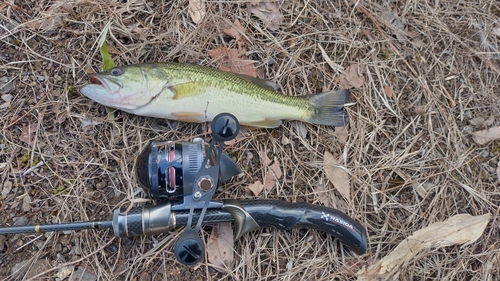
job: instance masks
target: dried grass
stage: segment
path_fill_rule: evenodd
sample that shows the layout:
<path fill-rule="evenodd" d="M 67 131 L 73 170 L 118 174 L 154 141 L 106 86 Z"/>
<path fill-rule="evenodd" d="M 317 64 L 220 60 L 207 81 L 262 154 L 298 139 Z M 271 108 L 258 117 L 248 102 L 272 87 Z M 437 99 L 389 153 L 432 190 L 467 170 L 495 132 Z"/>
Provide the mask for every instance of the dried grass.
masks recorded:
<path fill-rule="evenodd" d="M 302 95 L 339 87 L 339 70 L 332 70 L 322 54 L 322 47 L 334 63 L 345 67 L 355 62 L 366 66 L 364 87 L 353 91 L 356 105 L 349 108 L 352 122 L 345 147 L 334 136 L 333 128 L 308 125 L 309 134 L 305 139 L 296 133 L 290 121 L 276 130 L 253 130 L 250 137 L 226 149 L 243 168 L 244 176 L 227 185 L 218 198 L 246 198 L 245 186 L 263 178 L 267 169 L 259 158 L 259 152 L 265 150 L 280 162 L 284 175 L 275 189 L 261 193 L 260 197 L 319 203 L 316 187 L 326 182 L 321 163 L 325 149 L 345 156 L 350 173 L 353 196 L 352 204 L 345 204 L 328 184 L 326 194 L 332 204 L 346 212 L 367 227 L 370 239 L 368 253 L 360 257 L 351 255 L 335 239 L 313 230 L 278 231 L 267 229 L 246 235 L 235 244 L 236 258 L 228 268 L 216 270 L 205 264 L 190 269 L 176 263 L 171 249 L 179 231 L 152 237 L 133 239 L 114 239 L 111 232 L 85 231 L 71 234 L 19 235 L 7 238 L 8 247 L 0 255 L 1 275 L 7 280 L 21 280 L 29 267 L 11 276 L 10 267 L 24 259 L 29 259 L 28 265 L 47 257 L 54 266 L 34 279 L 53 280 L 57 272 L 66 265 L 83 266 L 103 280 L 191 280 L 353 280 L 359 269 L 386 255 L 414 231 L 458 213 L 495 214 L 485 233 L 475 244 L 423 252 L 401 270 L 400 280 L 496 280 L 500 277 L 498 215 L 500 192 L 495 170 L 500 156 L 499 141 L 480 146 L 473 143 L 469 134 L 474 127 L 467 122 L 470 118 L 494 116 L 496 126 L 500 121 L 500 60 L 491 48 L 500 48 L 500 39 L 490 32 L 499 23 L 500 5 L 493 1 L 430 1 L 385 2 L 381 1 L 287 1 L 282 28 L 276 31 L 268 31 L 259 20 L 247 13 L 245 1 L 208 1 L 205 20 L 197 26 L 188 18 L 188 1 L 8 1 L 0 4 L 0 75 L 15 80 L 12 105 L 1 111 L 0 183 L 13 182 L 16 194 L 0 201 L 0 223 L 12 223 L 12 217 L 27 216 L 32 223 L 108 219 L 115 205 L 146 196 L 137 186 L 133 172 L 135 157 L 150 139 L 190 140 L 195 136 L 208 137 L 203 125 L 174 122 L 121 114 L 116 126 L 107 120 L 102 107 L 71 89 L 86 82 L 86 74 L 100 70 L 100 59 L 96 46 L 98 35 L 107 23 L 111 23 L 108 44 L 117 64 L 159 61 L 175 61 L 217 66 L 206 53 L 217 46 L 236 47 L 236 42 L 224 36 L 222 30 L 238 19 L 246 29 L 248 56 L 258 62 L 259 76 L 281 83 L 284 93 Z M 23 125 L 36 127 L 32 147 L 19 139 Z M 31 197 L 30 212 L 22 211 L 20 194 Z M 25 177 L 21 174 L 38 161 L 45 163 Z M 384 86 L 391 86 L 395 93 L 390 99 L 384 95 Z M 93 124 L 82 129 L 81 119 L 92 120 Z M 65 193 L 51 194 L 60 186 L 67 188 Z M 392 8 L 400 18 L 388 17 Z M 292 142 L 282 145 L 283 135 Z"/>

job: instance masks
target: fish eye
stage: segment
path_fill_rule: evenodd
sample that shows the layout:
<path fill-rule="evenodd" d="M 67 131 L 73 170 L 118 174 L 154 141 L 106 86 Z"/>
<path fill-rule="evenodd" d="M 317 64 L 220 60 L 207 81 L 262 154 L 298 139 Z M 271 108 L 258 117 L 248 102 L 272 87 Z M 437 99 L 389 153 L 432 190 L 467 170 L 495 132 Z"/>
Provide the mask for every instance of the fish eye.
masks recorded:
<path fill-rule="evenodd" d="M 121 69 L 119 68 L 113 68 L 110 72 L 111 75 L 114 76 L 118 76 L 122 74 L 123 73 Z"/>

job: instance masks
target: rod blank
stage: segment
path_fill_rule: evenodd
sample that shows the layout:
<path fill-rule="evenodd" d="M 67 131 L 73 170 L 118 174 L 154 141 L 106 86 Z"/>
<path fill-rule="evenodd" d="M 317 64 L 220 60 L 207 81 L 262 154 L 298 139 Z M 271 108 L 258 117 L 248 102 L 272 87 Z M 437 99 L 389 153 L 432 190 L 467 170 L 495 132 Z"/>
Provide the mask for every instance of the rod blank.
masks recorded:
<path fill-rule="evenodd" d="M 89 229 L 103 229 L 112 228 L 112 221 L 92 221 L 90 222 L 76 222 L 70 223 L 52 224 L 23 226 L 4 227 L 0 228 L 0 235 L 10 234 L 27 233 L 38 233 L 60 231 L 78 230 Z"/>

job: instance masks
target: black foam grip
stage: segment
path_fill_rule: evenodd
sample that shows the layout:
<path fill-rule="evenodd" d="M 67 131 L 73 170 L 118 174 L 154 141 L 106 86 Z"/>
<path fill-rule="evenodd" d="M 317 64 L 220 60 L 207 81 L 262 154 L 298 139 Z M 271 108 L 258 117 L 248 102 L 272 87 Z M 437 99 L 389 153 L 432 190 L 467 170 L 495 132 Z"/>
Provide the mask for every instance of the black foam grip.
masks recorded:
<path fill-rule="evenodd" d="M 292 203 L 276 200 L 244 200 L 238 201 L 241 205 L 250 215 L 260 227 L 274 227 L 281 230 L 286 230 L 296 228 L 311 228 L 320 230 L 332 235 L 337 238 L 350 249 L 358 254 L 365 254 L 367 247 L 367 234 L 365 228 L 359 223 L 340 211 L 322 206 L 305 203 Z M 223 222 L 233 222 L 234 219 L 230 213 L 220 209 L 208 209 L 202 223 L 209 224 Z M 172 213 L 176 216 L 177 226 L 183 226 L 187 224 L 189 211 L 176 211 Z M 193 221 L 197 221 L 199 214 L 199 210 L 195 210 Z"/>
<path fill-rule="evenodd" d="M 320 230 L 329 233 L 337 238 L 357 254 L 365 254 L 367 247 L 367 234 L 365 228 L 359 223 L 340 211 L 322 206 L 305 203 L 291 203 L 275 200 L 243 200 L 239 202 L 260 227 L 275 227 L 278 229 L 285 230 L 295 228 L 311 228 Z"/>

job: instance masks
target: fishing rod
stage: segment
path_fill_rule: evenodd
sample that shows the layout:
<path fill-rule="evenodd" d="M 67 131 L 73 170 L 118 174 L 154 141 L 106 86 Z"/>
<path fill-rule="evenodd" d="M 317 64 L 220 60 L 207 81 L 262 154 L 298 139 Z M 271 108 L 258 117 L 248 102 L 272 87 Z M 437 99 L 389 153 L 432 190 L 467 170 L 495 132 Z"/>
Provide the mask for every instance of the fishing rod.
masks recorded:
<path fill-rule="evenodd" d="M 114 210 L 112 220 L 104 221 L 93 221 L 6 227 L 0 227 L 0 235 L 23 233 L 37 233 L 59 231 L 94 229 L 112 229 L 115 237 L 131 237 L 143 235 L 153 235 L 167 232 L 180 227 L 185 227 L 173 249 L 174 254 L 179 262 L 186 265 L 195 265 L 203 259 L 206 248 L 200 235 L 201 225 L 225 222 L 234 222 L 234 236 L 236 240 L 248 232 L 266 227 L 272 227 L 282 230 L 298 228 L 309 228 L 321 230 L 337 238 L 353 252 L 360 255 L 365 253 L 367 248 L 367 233 L 362 225 L 345 214 L 338 210 L 308 203 L 291 203 L 278 200 L 236 200 L 232 199 L 219 201 L 211 200 L 220 183 L 224 183 L 242 172 L 239 166 L 227 155 L 223 153 L 224 142 L 234 139 L 239 132 L 239 123 L 235 116 L 223 112 L 214 118 L 211 125 L 212 137 L 210 144 L 205 143 L 200 137 L 191 142 L 153 141 L 137 158 L 137 177 L 141 185 L 148 191 L 156 204 L 136 207 L 129 209 L 121 207 Z"/>

